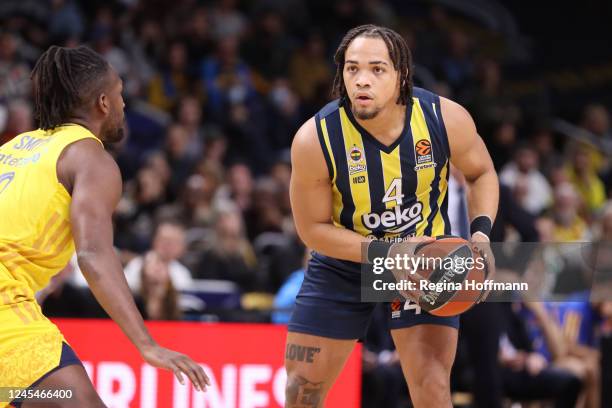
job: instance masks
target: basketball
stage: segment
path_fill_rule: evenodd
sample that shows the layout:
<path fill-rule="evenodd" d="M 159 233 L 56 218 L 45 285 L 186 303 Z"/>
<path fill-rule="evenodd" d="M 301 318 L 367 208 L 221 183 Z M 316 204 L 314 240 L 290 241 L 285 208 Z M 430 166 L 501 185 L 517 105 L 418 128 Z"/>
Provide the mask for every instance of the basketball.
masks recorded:
<path fill-rule="evenodd" d="M 419 300 L 419 305 L 431 314 L 438 316 L 454 316 L 462 313 L 471 308 L 484 292 L 483 284 L 488 274 L 488 265 L 486 260 L 470 242 L 462 238 L 453 236 L 438 236 L 435 241 L 418 245 L 415 249 L 415 256 L 421 258 L 420 267 L 416 272 L 428 281 L 421 286 L 424 293 Z"/>

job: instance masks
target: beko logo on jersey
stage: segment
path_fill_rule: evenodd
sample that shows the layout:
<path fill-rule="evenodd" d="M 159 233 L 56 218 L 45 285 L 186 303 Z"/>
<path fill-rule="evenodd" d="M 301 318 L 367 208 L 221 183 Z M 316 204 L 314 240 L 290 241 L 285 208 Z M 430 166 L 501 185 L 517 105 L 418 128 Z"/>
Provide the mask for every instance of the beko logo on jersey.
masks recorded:
<path fill-rule="evenodd" d="M 422 220 L 422 213 L 423 205 L 421 202 L 417 202 L 409 207 L 404 207 L 397 205 L 391 209 L 385 211 L 380 214 L 373 212 L 362 215 L 362 219 L 363 223 L 368 229 L 373 230 L 377 229 L 381 226 L 384 227 L 384 231 L 387 233 L 400 233 L 410 228 Z"/>

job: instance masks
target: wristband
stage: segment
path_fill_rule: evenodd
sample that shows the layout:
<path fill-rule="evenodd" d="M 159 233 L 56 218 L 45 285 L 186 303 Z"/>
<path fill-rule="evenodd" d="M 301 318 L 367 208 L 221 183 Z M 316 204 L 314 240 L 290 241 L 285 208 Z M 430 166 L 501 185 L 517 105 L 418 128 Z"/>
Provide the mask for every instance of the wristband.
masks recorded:
<path fill-rule="evenodd" d="M 389 250 L 393 243 L 383 241 L 373 240 L 368 243 L 367 250 L 367 261 L 370 263 L 374 263 L 374 258 L 383 258 L 387 257 Z"/>
<path fill-rule="evenodd" d="M 492 221 L 488 216 L 484 215 L 480 215 L 473 220 L 470 225 L 470 235 L 477 233 L 475 232 L 480 232 L 489 237 L 491 232 L 492 226 Z"/>

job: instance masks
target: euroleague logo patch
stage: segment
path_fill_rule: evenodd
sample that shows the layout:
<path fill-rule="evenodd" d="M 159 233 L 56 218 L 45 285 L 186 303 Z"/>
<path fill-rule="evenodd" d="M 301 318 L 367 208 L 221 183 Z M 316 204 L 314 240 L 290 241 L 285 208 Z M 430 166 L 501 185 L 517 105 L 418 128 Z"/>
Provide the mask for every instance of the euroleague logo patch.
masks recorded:
<path fill-rule="evenodd" d="M 349 163 L 349 174 L 351 175 L 356 173 L 366 171 L 366 166 L 363 150 L 354 144 L 348 153 Z"/>
<path fill-rule="evenodd" d="M 394 299 L 392 303 L 390 305 L 391 312 L 391 317 L 394 318 L 399 318 L 401 314 L 402 304 L 402 302 L 398 299 Z"/>
<path fill-rule="evenodd" d="M 416 171 L 431 167 L 435 167 L 436 163 L 433 160 L 432 149 L 431 142 L 426 139 L 421 139 L 416 142 L 414 147 L 415 153 L 415 161 L 416 165 L 414 169 Z"/>
<path fill-rule="evenodd" d="M 428 140 L 424 139 L 421 139 L 416 143 L 415 148 L 418 156 L 423 157 L 431 154 L 431 144 Z"/>

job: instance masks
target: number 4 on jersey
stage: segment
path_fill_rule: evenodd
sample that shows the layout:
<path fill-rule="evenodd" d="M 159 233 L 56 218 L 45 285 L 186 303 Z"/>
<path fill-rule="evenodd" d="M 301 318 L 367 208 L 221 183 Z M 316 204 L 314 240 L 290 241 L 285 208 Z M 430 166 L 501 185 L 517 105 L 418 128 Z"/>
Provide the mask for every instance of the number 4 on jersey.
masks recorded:
<path fill-rule="evenodd" d="M 403 310 L 415 310 L 415 314 L 420 314 L 421 312 L 421 307 L 415 302 L 411 300 L 407 300 L 405 301 Z"/>
<path fill-rule="evenodd" d="M 382 200 L 383 203 L 386 203 L 390 201 L 395 201 L 397 205 L 401 205 L 403 201 L 404 194 L 401 193 L 402 189 L 401 177 L 393 179 Z"/>

